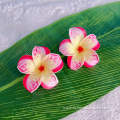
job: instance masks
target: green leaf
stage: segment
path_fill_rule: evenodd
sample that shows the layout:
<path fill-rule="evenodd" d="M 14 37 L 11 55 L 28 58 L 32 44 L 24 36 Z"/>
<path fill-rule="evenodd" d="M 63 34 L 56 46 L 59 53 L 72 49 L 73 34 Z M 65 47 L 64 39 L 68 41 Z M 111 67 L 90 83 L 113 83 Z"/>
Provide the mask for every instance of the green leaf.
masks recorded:
<path fill-rule="evenodd" d="M 0 105 L 1 111 L 0 115 L 1 119 L 25 119 L 23 120 L 32 119 L 45 120 L 52 119 L 50 120 L 58 119 L 62 118 L 68 115 L 89 104 L 107 93 L 115 88 L 120 85 L 120 77 L 119 79 L 120 71 L 120 2 L 116 2 L 114 3 L 108 4 L 88 9 L 79 13 L 63 18 L 50 25 L 35 31 L 18 42 L 11 47 L 1 53 L 0 54 L 0 101 L 1 101 Z M 59 45 L 61 41 L 69 37 L 68 30 L 72 27 L 76 26 L 84 27 L 88 34 L 95 34 L 100 43 L 101 46 L 99 50 L 97 50 L 98 56 L 99 54 L 100 61 L 97 65 L 91 68 L 87 68 L 83 66 L 83 67 L 76 71 L 69 69 L 66 62 L 67 57 L 62 57 L 64 63 L 64 67 L 61 71 L 56 74 L 59 80 L 59 84 L 55 88 L 48 90 L 44 89 L 40 87 L 32 94 L 27 91 L 23 86 L 22 82 L 24 75 L 17 70 L 17 64 L 20 57 L 26 54 L 31 55 L 34 46 L 44 46 L 48 47 L 52 53 L 62 54 L 59 51 Z"/>

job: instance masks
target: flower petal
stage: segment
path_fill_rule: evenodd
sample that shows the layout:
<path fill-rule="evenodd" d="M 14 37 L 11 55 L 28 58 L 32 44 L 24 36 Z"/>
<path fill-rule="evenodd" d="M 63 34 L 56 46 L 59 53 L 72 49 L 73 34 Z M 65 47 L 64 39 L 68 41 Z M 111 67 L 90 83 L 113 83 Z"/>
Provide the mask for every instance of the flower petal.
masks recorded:
<path fill-rule="evenodd" d="M 58 54 L 50 53 L 52 54 L 49 54 L 44 57 L 42 65 L 46 67 L 44 68 L 46 68 L 53 71 L 54 73 L 60 71 L 63 67 L 63 62 L 61 58 Z"/>
<path fill-rule="evenodd" d="M 69 68 L 73 70 L 76 70 L 83 66 L 84 62 L 84 58 L 83 53 L 78 53 L 80 54 L 77 54 L 73 56 L 68 56 L 67 61 Z"/>
<path fill-rule="evenodd" d="M 43 74 L 42 81 L 41 82 L 41 86 L 46 89 L 50 89 L 56 86 L 58 83 L 59 82 L 55 74 L 50 70 L 46 69 Z"/>
<path fill-rule="evenodd" d="M 35 63 L 36 67 L 39 67 L 41 64 L 42 60 L 46 55 L 50 53 L 50 51 L 47 47 L 41 46 L 35 46 L 32 52 L 32 56 Z"/>
<path fill-rule="evenodd" d="M 99 58 L 97 54 L 94 50 L 90 49 L 84 48 L 84 52 L 83 52 L 85 59 L 84 66 L 88 67 L 92 67 L 98 63 L 99 62 Z"/>
<path fill-rule="evenodd" d="M 96 36 L 93 34 L 91 34 L 86 37 L 84 39 L 81 43 L 81 46 L 87 48 L 95 50 L 99 49 L 100 45 L 97 39 L 96 40 Z"/>
<path fill-rule="evenodd" d="M 86 36 L 86 32 L 83 28 L 79 27 L 74 27 L 69 29 L 69 33 L 70 39 L 74 47 L 77 48 L 79 44 Z"/>
<path fill-rule="evenodd" d="M 76 50 L 73 46 L 70 40 L 71 39 L 66 39 L 64 40 L 60 43 L 59 50 L 63 55 L 68 56 L 74 55 L 77 51 Z"/>
<path fill-rule="evenodd" d="M 33 92 L 39 87 L 41 83 L 42 75 L 43 74 L 40 73 L 36 74 L 31 74 L 33 75 L 28 74 L 24 77 L 23 82 L 24 87 L 30 92 L 32 93 Z"/>
<path fill-rule="evenodd" d="M 33 61 L 32 56 L 28 55 L 25 55 L 21 57 L 18 63 L 17 67 L 19 71 L 26 74 L 30 74 L 37 73 L 37 70 L 35 66 Z"/>

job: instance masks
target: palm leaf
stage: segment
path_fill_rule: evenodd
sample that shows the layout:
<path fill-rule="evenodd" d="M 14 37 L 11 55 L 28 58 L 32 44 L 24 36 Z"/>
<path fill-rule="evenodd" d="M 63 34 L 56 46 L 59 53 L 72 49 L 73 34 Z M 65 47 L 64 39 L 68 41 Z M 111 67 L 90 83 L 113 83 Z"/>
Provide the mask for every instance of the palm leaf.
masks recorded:
<path fill-rule="evenodd" d="M 1 119 L 35 119 L 46 120 L 51 119 L 51 120 L 63 118 L 64 117 L 91 103 L 115 88 L 120 85 L 120 77 L 119 79 L 120 71 L 120 11 L 120 2 L 116 2 L 114 3 L 108 4 L 88 9 L 79 13 L 63 18 L 50 25 L 43 28 L 37 30 L 27 36 L 16 43 L 11 47 L 4 51 L 0 53 L 0 101 L 1 101 L 0 105 L 1 111 L 0 115 Z M 25 90 L 23 86 L 22 82 L 24 75 L 17 70 L 17 63 L 20 57 L 26 54 L 31 55 L 34 46 L 45 46 L 49 48 L 52 53 L 60 54 L 64 62 L 64 67 L 61 71 L 56 74 L 59 80 L 59 84 L 55 88 L 48 90 L 44 89 L 40 87 L 32 94 Z M 61 55 L 62 54 L 59 51 L 59 46 L 60 42 L 64 39 L 69 38 L 68 32 L 69 28 L 77 26 L 84 27 L 88 34 L 95 34 L 101 45 L 101 48 L 97 52 L 101 61 L 95 66 L 91 68 L 87 68 L 83 66 L 80 70 L 74 71 L 68 68 L 66 61 L 67 57 Z"/>

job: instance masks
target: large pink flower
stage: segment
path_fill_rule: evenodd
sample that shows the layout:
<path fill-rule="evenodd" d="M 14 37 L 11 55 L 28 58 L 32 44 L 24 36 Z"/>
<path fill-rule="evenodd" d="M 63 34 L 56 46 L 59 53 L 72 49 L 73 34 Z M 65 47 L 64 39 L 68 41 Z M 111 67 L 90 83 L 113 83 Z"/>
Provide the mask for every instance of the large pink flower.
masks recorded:
<path fill-rule="evenodd" d="M 28 55 L 25 55 L 21 57 L 18 63 L 18 65 L 17 67 L 19 71 L 25 74 L 28 74 L 24 77 L 23 82 L 23 84 L 26 89 L 30 92 L 32 93 L 33 92 L 41 85 L 42 87 L 46 89 L 50 89 L 57 85 L 58 81 L 58 80 L 55 74 L 53 74 L 61 70 L 63 66 L 63 62 L 60 56 L 57 54 L 50 53 L 50 50 L 46 47 L 40 46 L 42 47 L 36 46 L 35 46 L 32 52 L 32 56 Z"/>
<path fill-rule="evenodd" d="M 63 55 L 68 56 L 67 61 L 69 68 L 74 69 L 72 70 L 76 70 L 83 66 L 83 65 L 87 67 L 92 67 L 98 63 L 99 62 L 99 58 L 96 52 L 94 51 L 98 49 L 99 49 L 100 45 L 94 34 L 89 34 L 91 35 L 86 36 L 86 32 L 83 28 L 79 27 L 74 27 L 69 29 L 69 33 L 70 39 L 66 39 L 61 42 L 59 48 L 59 50 Z"/>

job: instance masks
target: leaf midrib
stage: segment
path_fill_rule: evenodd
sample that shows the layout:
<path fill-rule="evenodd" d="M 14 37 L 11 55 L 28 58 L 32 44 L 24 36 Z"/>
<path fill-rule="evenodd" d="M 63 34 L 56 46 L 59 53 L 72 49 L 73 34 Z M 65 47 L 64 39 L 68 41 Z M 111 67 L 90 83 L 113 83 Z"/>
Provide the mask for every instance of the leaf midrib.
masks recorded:
<path fill-rule="evenodd" d="M 110 33 L 114 32 L 116 30 L 120 29 L 120 27 L 116 27 L 118 28 L 115 28 L 112 30 L 98 37 L 97 39 L 99 39 L 109 34 Z"/>

